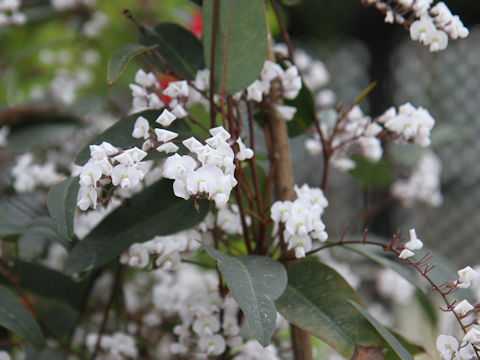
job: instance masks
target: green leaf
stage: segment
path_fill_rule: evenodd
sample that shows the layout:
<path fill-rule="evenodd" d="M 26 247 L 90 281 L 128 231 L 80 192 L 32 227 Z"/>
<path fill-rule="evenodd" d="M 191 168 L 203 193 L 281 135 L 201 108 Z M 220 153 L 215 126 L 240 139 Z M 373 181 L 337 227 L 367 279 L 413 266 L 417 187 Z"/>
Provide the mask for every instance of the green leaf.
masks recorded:
<path fill-rule="evenodd" d="M 71 239 L 74 233 L 74 217 L 77 201 L 77 197 L 80 185 L 79 184 L 79 176 L 65 179 L 65 180 L 51 187 L 47 195 L 47 206 L 51 216 L 59 234 L 66 239 Z"/>
<path fill-rule="evenodd" d="M 59 235 L 53 222 L 51 217 L 47 216 L 47 211 L 44 205 L 40 204 L 33 194 L 27 195 L 6 196 L 0 200 L 0 235 L 3 240 L 11 240 L 16 241 L 20 238 L 23 239 L 32 238 L 37 240 L 40 239 L 59 242 L 63 246 L 67 248 L 71 246 L 71 242 L 67 241 Z"/>
<path fill-rule="evenodd" d="M 267 55 L 268 42 L 266 21 L 263 2 L 258 0 L 231 0 L 227 1 L 219 1 L 218 18 L 215 42 L 214 85 L 216 93 L 220 93 L 224 82 L 226 94 L 233 94 L 244 89 L 257 79 L 264 65 Z M 210 69 L 210 60 L 212 44 L 212 29 L 214 9 L 213 0 L 204 0 L 202 10 L 204 29 L 204 34 L 203 38 L 205 62 Z"/>
<path fill-rule="evenodd" d="M 208 200 L 197 200 L 199 207 L 197 212 L 194 199 L 186 200 L 174 196 L 172 188 L 172 181 L 163 179 L 146 188 L 129 199 L 121 206 L 111 213 L 82 240 L 72 250 L 67 261 L 66 272 L 70 274 L 88 270 L 105 263 L 121 253 L 134 243 L 147 241 L 158 235 L 167 235 L 191 228 L 201 222 L 208 212 L 210 204 Z"/>
<path fill-rule="evenodd" d="M 349 303 L 356 308 L 358 312 L 362 314 L 378 332 L 386 342 L 389 348 L 394 351 L 395 359 L 404 360 L 413 360 L 413 357 L 395 337 L 361 306 L 354 301 L 348 300 Z"/>
<path fill-rule="evenodd" d="M 137 139 L 132 137 L 135 122 L 139 116 L 142 116 L 148 120 L 151 127 L 162 127 L 154 121 L 162 114 L 162 110 L 147 110 L 123 118 L 93 139 L 85 146 L 80 151 L 76 156 L 74 160 L 76 164 L 81 165 L 85 164 L 90 157 L 89 145 L 100 145 L 103 141 L 111 143 L 113 145 L 124 149 L 132 147 L 137 147 L 141 148 L 144 141 L 143 139 Z M 168 130 L 176 132 L 180 135 L 175 140 L 183 140 L 191 136 L 190 128 L 184 120 L 176 119 L 168 128 Z M 156 151 L 153 151 L 147 156 L 146 160 L 152 160 L 158 158 L 162 158 L 170 156 L 171 154 L 160 153 Z M 181 150 L 184 149 L 183 145 L 179 144 Z"/>
<path fill-rule="evenodd" d="M 308 258 L 303 261 L 292 266 L 288 270 L 288 284 L 284 293 L 276 302 L 277 310 L 290 322 L 321 339 L 345 357 L 351 359 L 355 356 L 368 354 L 373 358 L 381 352 L 381 343 L 375 331 L 368 322 L 352 306 L 348 301 L 361 302 L 355 292 L 345 280 L 334 270 L 326 265 L 321 263 L 315 258 Z"/>
<path fill-rule="evenodd" d="M 31 263 L 22 261 L 18 261 L 12 264 L 3 262 L 2 266 L 7 269 L 10 276 L 16 279 L 18 287 L 23 291 L 35 296 L 39 296 L 54 300 L 59 303 L 64 303 L 72 308 L 77 309 L 82 306 L 82 298 L 87 288 L 87 281 L 74 281 L 69 277 L 58 271 L 53 270 L 39 264 Z M 0 283 L 6 285 L 11 282 L 0 274 Z"/>
<path fill-rule="evenodd" d="M 112 54 L 108 62 L 107 67 L 107 82 L 111 85 L 119 78 L 126 68 L 129 62 L 135 57 L 149 50 L 155 49 L 157 45 L 150 46 L 146 46 L 139 44 L 126 44 L 120 48 L 116 49 Z"/>
<path fill-rule="evenodd" d="M 356 163 L 356 167 L 349 171 L 351 175 L 359 181 L 362 185 L 366 187 L 379 188 L 385 188 L 389 186 L 392 181 L 392 171 L 390 167 L 386 161 L 382 159 L 378 162 L 374 162 L 361 156 L 357 155 L 354 155 L 350 158 Z"/>
<path fill-rule="evenodd" d="M 79 126 L 79 120 L 70 114 L 64 114 L 52 111 L 44 112 L 40 109 L 33 108 L 27 108 L 24 110 L 20 110 L 11 114 L 11 121 L 13 125 L 8 138 L 10 147 L 13 151 L 13 155 L 17 156 L 29 151 L 36 147 L 49 142 L 54 138 L 68 138 Z"/>
<path fill-rule="evenodd" d="M 308 87 L 304 84 L 302 84 L 302 88 L 296 98 L 292 100 L 287 99 L 284 101 L 285 105 L 293 106 L 297 108 L 297 111 L 294 116 L 292 120 L 287 122 L 288 133 L 289 137 L 295 137 L 303 134 L 310 129 L 314 122 L 315 114 L 315 108 L 313 96 L 311 92 Z"/>
<path fill-rule="evenodd" d="M 0 286 L 0 325 L 10 330 L 18 335 L 35 348 L 39 349 L 45 346 L 45 342 L 44 337 L 38 325 L 28 311 L 14 295 L 9 289 L 3 286 Z"/>
<path fill-rule="evenodd" d="M 153 29 L 147 26 L 142 26 L 140 31 L 139 38 L 140 43 L 147 46 L 151 46 L 156 45 L 157 47 L 151 56 L 147 54 L 147 59 L 149 59 L 152 65 L 162 71 L 173 70 L 181 75 L 187 80 L 192 80 L 195 78 L 197 71 L 204 69 L 205 65 L 203 58 L 202 44 L 190 31 L 179 25 L 171 23 L 160 23 Z"/>
<path fill-rule="evenodd" d="M 278 262 L 270 258 L 259 256 L 244 256 L 234 257 L 227 255 L 204 244 L 203 246 L 211 256 L 217 260 L 218 267 L 225 279 L 229 289 L 244 313 L 248 321 L 253 334 L 258 341 L 264 346 L 268 345 L 274 332 L 276 324 L 276 311 L 274 301 L 284 292 L 287 282 L 287 275 L 284 267 Z"/>

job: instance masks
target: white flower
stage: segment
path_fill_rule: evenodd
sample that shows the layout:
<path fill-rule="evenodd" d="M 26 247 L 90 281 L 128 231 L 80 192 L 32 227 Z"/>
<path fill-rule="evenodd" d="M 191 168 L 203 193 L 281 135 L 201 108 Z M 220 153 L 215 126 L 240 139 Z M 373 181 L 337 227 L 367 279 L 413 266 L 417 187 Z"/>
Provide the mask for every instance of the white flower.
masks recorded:
<path fill-rule="evenodd" d="M 103 142 L 98 146 L 104 151 L 107 156 L 111 156 L 115 155 L 119 153 L 119 149 L 115 147 L 111 144 L 107 142 Z"/>
<path fill-rule="evenodd" d="M 297 69 L 296 66 L 291 66 L 285 70 L 280 76 L 282 84 L 283 92 L 283 96 L 287 99 L 295 99 L 297 96 L 302 86 L 302 82 Z"/>
<path fill-rule="evenodd" d="M 203 144 L 195 138 L 193 137 L 191 137 L 187 139 L 183 141 L 182 140 L 182 144 L 190 151 L 194 153 L 198 153 L 196 152 L 203 148 Z"/>
<path fill-rule="evenodd" d="M 188 85 L 187 81 L 183 80 L 181 81 L 170 82 L 167 88 L 163 91 L 164 95 L 174 98 L 181 97 L 179 96 L 188 97 Z"/>
<path fill-rule="evenodd" d="M 156 128 L 155 131 L 155 133 L 159 142 L 167 142 L 177 137 L 179 135 L 178 134 L 172 131 L 167 130 L 163 129 Z"/>
<path fill-rule="evenodd" d="M 430 45 L 429 50 L 432 52 L 437 52 L 445 49 L 448 45 L 448 37 L 446 33 L 444 31 L 438 30 L 439 31 L 435 31 L 431 34 Z"/>
<path fill-rule="evenodd" d="M 136 121 L 134 125 L 134 129 L 132 135 L 132 137 L 137 138 L 141 138 L 148 139 L 149 137 L 149 124 L 148 120 L 141 116 L 139 116 Z"/>
<path fill-rule="evenodd" d="M 305 82 L 310 89 L 314 90 L 322 87 L 326 85 L 330 80 L 330 75 L 324 63 L 319 60 L 315 60 L 311 65 L 305 77 Z"/>
<path fill-rule="evenodd" d="M 195 78 L 194 83 L 195 86 L 198 90 L 203 91 L 207 90 L 209 87 L 209 83 L 210 71 L 207 69 L 203 69 L 205 70 L 198 71 Z"/>
<path fill-rule="evenodd" d="M 81 186 L 79 190 L 79 192 L 77 200 L 77 205 L 80 209 L 84 211 L 91 207 L 96 208 L 97 202 L 97 196 L 98 196 L 96 191 L 95 188 L 88 186 Z"/>
<path fill-rule="evenodd" d="M 261 82 L 257 80 L 255 80 L 252 84 L 247 87 L 247 100 L 252 100 L 257 102 L 261 102 L 262 101 L 262 97 L 263 89 Z"/>
<path fill-rule="evenodd" d="M 399 256 L 400 259 L 406 259 L 415 255 L 414 252 L 411 251 L 407 249 L 403 249 Z"/>
<path fill-rule="evenodd" d="M 288 121 L 292 120 L 297 110 L 297 108 L 293 106 L 284 105 L 280 105 L 275 104 L 273 107 L 278 117 L 283 120 Z"/>
<path fill-rule="evenodd" d="M 223 140 L 227 141 L 231 136 L 229 132 L 222 126 L 216 126 L 218 127 L 211 128 L 209 131 L 209 132 L 212 136 L 216 136 L 219 135 Z"/>
<path fill-rule="evenodd" d="M 298 258 L 303 258 L 306 256 L 306 252 L 310 251 L 312 248 L 312 242 L 310 236 L 306 235 L 302 235 L 300 236 L 294 236 L 289 238 L 288 241 L 288 250 L 294 249 L 295 251 L 295 257 Z"/>
<path fill-rule="evenodd" d="M 171 112 L 166 109 L 161 113 L 161 115 L 155 121 L 164 127 L 168 127 L 176 118 Z"/>
<path fill-rule="evenodd" d="M 277 201 L 272 205 L 271 210 L 271 218 L 276 222 L 286 222 L 290 214 L 290 210 L 291 208 L 292 202 L 288 201 Z"/>
<path fill-rule="evenodd" d="M 187 116 L 188 114 L 184 107 L 180 105 L 176 105 L 172 110 L 172 114 L 177 118 L 183 118 Z"/>
<path fill-rule="evenodd" d="M 460 288 L 466 288 L 470 287 L 472 281 L 477 278 L 477 272 L 474 270 L 469 266 L 468 266 L 464 268 L 458 271 L 457 270 L 458 278 L 458 282 L 457 286 Z"/>
<path fill-rule="evenodd" d="M 450 360 L 457 350 L 459 345 L 458 341 L 455 337 L 446 335 L 439 335 L 436 342 L 436 347 L 440 354 L 443 359 Z"/>
<path fill-rule="evenodd" d="M 102 174 L 102 170 L 98 165 L 93 162 L 89 162 L 84 166 L 83 167 L 80 176 L 80 182 L 79 180 L 80 185 L 85 186 L 96 186 L 97 181 L 101 178 Z"/>
<path fill-rule="evenodd" d="M 5 351 L 0 351 L 0 360 L 11 360 L 11 358 L 9 354 Z"/>
<path fill-rule="evenodd" d="M 480 345 L 480 332 L 479 330 L 475 328 L 471 328 L 463 338 L 462 341 L 465 342 L 469 343 L 473 345 Z"/>
<path fill-rule="evenodd" d="M 139 69 L 136 74 L 135 77 L 135 82 L 140 85 L 144 87 L 151 87 L 157 85 L 157 80 L 154 74 L 152 73 L 145 73 L 143 69 Z"/>
<path fill-rule="evenodd" d="M 473 307 L 468 301 L 464 299 L 454 307 L 454 310 L 458 315 L 463 316 L 464 316 L 469 312 L 474 309 L 474 305 Z"/>
<path fill-rule="evenodd" d="M 112 179 L 112 183 L 115 187 L 119 185 L 123 188 L 131 188 L 135 187 L 144 176 L 144 173 L 136 168 L 135 166 L 128 166 L 123 164 L 119 164 L 114 167 L 111 174 Z"/>
<path fill-rule="evenodd" d="M 210 336 L 212 335 L 220 329 L 220 323 L 216 316 L 210 315 L 211 316 L 207 316 L 196 319 L 193 323 L 192 329 L 193 327 L 194 332 L 201 336 Z"/>
<path fill-rule="evenodd" d="M 239 151 L 237 152 L 236 157 L 238 160 L 243 161 L 247 159 L 251 159 L 254 155 L 254 153 L 252 149 L 246 147 L 241 138 L 238 138 L 237 141 L 236 141 L 239 147 Z"/>
<path fill-rule="evenodd" d="M 142 268 L 146 267 L 149 263 L 150 259 L 147 247 L 143 244 L 139 244 L 137 243 L 130 246 L 130 247 L 128 251 L 129 257 L 128 264 L 133 267 Z"/>
<path fill-rule="evenodd" d="M 125 150 L 124 153 L 125 154 L 129 155 L 132 160 L 133 160 L 134 164 L 138 163 L 145 158 L 148 154 L 144 151 L 135 147 L 133 147 L 133 148 Z"/>
<path fill-rule="evenodd" d="M 186 178 L 188 174 L 192 173 L 196 169 L 197 163 L 192 157 L 187 155 L 182 156 L 175 154 L 167 159 L 164 164 L 163 176 L 170 179 Z"/>
<path fill-rule="evenodd" d="M 222 336 L 218 335 L 212 335 L 214 336 L 201 337 L 199 341 L 199 348 L 203 351 L 207 353 L 209 355 L 214 355 L 214 356 L 222 354 L 225 350 L 226 346 L 225 341 Z"/>
<path fill-rule="evenodd" d="M 417 250 L 422 248 L 423 246 L 423 242 L 419 239 L 418 239 L 416 234 L 415 229 L 410 229 L 409 233 L 410 237 L 410 240 L 405 244 L 405 248 L 409 250 Z"/>
<path fill-rule="evenodd" d="M 383 129 L 383 127 L 378 124 L 374 122 L 372 123 L 370 123 L 366 128 L 364 134 L 364 136 L 369 137 L 373 137 L 378 135 Z"/>
<path fill-rule="evenodd" d="M 179 147 L 173 143 L 169 142 L 168 142 L 157 147 L 156 149 L 158 152 L 173 153 L 177 152 L 179 149 Z"/>
<path fill-rule="evenodd" d="M 423 17 L 423 18 L 412 23 L 410 27 L 410 35 L 412 40 L 418 41 L 428 46 L 431 42 L 432 35 L 436 30 L 436 28 L 432 21 L 430 17 Z"/>

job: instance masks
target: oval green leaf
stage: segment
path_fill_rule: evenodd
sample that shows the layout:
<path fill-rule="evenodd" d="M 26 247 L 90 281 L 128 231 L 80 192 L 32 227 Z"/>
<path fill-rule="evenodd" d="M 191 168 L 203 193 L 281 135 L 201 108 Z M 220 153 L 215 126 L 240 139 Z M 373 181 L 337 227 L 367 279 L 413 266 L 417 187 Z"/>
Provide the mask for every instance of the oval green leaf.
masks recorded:
<path fill-rule="evenodd" d="M 209 200 L 197 200 L 198 206 L 197 212 L 194 199 L 186 200 L 174 196 L 172 188 L 172 181 L 163 179 L 146 188 L 129 199 L 121 206 L 111 213 L 82 240 L 77 243 L 70 253 L 65 271 L 70 274 L 89 270 L 105 263 L 125 250 L 132 244 L 147 241 L 158 235 L 167 235 L 191 228 L 203 220 L 209 210 Z"/>
<path fill-rule="evenodd" d="M 245 315 L 248 321 L 253 334 L 258 341 L 264 346 L 268 345 L 274 332 L 276 324 L 276 312 L 274 301 L 284 292 L 287 282 L 287 274 L 285 268 L 278 262 L 270 258 L 259 256 L 245 256 L 233 257 L 225 254 L 207 245 L 203 245 L 209 254 L 217 260 L 218 267 L 223 276 L 232 295 L 238 303 Z"/>
<path fill-rule="evenodd" d="M 399 360 L 414 360 L 413 356 L 407 351 L 397 338 L 393 335 L 385 328 L 372 316 L 361 306 L 354 301 L 348 300 L 349 303 L 357 309 L 357 311 L 365 317 L 368 321 L 377 331 L 386 342 L 389 348 L 393 351 L 396 356 L 390 358 L 394 359 L 395 358 Z"/>
<path fill-rule="evenodd" d="M 79 176 L 65 179 L 65 180 L 51 187 L 47 195 L 47 206 L 51 216 L 59 234 L 64 238 L 68 240 L 71 239 L 74 233 L 74 217 L 77 201 L 77 197 L 80 185 L 79 184 Z"/>
<path fill-rule="evenodd" d="M 120 48 L 116 49 L 112 54 L 108 62 L 107 67 L 107 82 L 111 85 L 119 78 L 126 68 L 129 62 L 135 57 L 149 50 L 155 49 L 158 45 L 146 46 L 139 44 L 126 44 Z"/>
<path fill-rule="evenodd" d="M 355 358 L 361 354 L 371 354 L 372 358 L 381 352 L 381 343 L 375 331 L 366 319 L 354 309 L 348 301 L 361 302 L 355 292 L 345 280 L 336 271 L 314 258 L 308 258 L 303 261 L 292 266 L 288 270 L 288 284 L 284 293 L 276 302 L 277 309 L 287 320 L 306 331 L 316 336 L 328 344 L 346 358 Z"/>
<path fill-rule="evenodd" d="M 0 285 L 0 326 L 2 326 L 17 334 L 33 347 L 37 349 L 40 349 L 45 346 L 45 339 L 38 325 L 28 311 L 9 289 Z"/>
<path fill-rule="evenodd" d="M 192 80 L 195 78 L 197 71 L 204 69 L 205 65 L 203 58 L 203 54 L 202 43 L 189 31 L 180 25 L 171 23 L 160 23 L 153 29 L 147 26 L 141 26 L 139 37 L 140 43 L 147 46 L 157 46 L 152 54 L 147 54 L 147 59 L 150 61 L 151 65 L 161 71 L 173 70 L 182 76 L 187 80 Z"/>
<path fill-rule="evenodd" d="M 244 89 L 257 79 L 264 65 L 267 55 L 268 42 L 266 21 L 263 2 L 258 0 L 224 0 L 218 2 L 219 4 L 215 44 L 214 83 L 215 91 L 219 94 L 225 81 L 225 94 L 233 94 Z M 210 60 L 212 44 L 212 30 L 214 7 L 214 0 L 204 0 L 202 10 L 204 29 L 204 34 L 203 38 L 205 62 L 210 69 Z"/>

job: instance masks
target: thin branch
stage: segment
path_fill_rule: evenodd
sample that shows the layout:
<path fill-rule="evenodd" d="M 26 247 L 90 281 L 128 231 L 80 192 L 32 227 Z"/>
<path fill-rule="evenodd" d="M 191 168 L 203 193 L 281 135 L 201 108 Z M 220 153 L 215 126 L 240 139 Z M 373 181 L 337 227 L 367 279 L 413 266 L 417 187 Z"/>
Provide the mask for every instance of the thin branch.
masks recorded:
<path fill-rule="evenodd" d="M 117 267 L 114 282 L 110 296 L 106 306 L 104 310 L 102 321 L 98 332 L 97 339 L 95 346 L 94 351 L 90 360 L 94 360 L 97 356 L 100 350 L 101 339 L 106 328 L 109 313 L 114 301 L 116 295 L 120 287 L 121 283 L 121 277 L 123 266 L 119 263 Z"/>

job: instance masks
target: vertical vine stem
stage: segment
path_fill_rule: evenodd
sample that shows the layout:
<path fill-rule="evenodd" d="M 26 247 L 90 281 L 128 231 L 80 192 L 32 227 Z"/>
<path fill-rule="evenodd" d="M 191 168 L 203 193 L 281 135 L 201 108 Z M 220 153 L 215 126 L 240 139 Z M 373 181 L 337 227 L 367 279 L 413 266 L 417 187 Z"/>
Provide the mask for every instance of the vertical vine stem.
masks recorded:
<path fill-rule="evenodd" d="M 275 166 L 274 183 L 274 191 L 276 200 L 283 201 L 292 201 L 295 199 L 293 170 L 292 166 L 287 128 L 286 122 L 277 115 L 273 108 L 272 104 L 265 102 L 263 104 L 267 121 L 267 125 L 271 138 L 270 158 Z M 295 360 L 313 360 L 312 347 L 310 337 L 308 333 L 292 324 L 290 326 L 291 334 L 291 338 Z M 271 32 L 268 27 L 268 49 L 267 58 L 275 63 L 275 56 L 273 50 Z M 272 85 L 272 93 L 276 93 L 280 84 L 275 81 Z M 265 0 L 265 15 L 268 20 L 268 0 Z M 283 101 L 280 99 L 273 99 L 277 104 Z"/>

